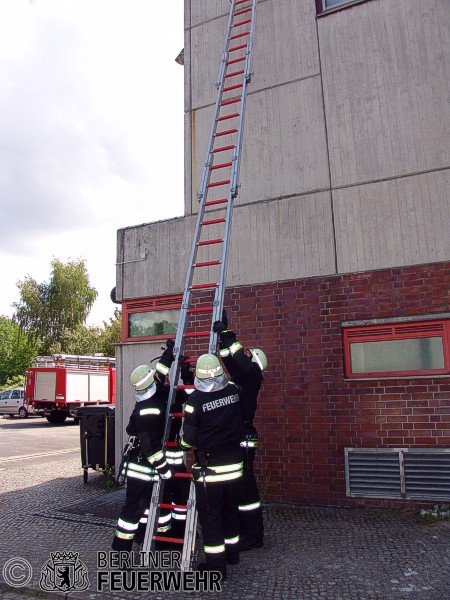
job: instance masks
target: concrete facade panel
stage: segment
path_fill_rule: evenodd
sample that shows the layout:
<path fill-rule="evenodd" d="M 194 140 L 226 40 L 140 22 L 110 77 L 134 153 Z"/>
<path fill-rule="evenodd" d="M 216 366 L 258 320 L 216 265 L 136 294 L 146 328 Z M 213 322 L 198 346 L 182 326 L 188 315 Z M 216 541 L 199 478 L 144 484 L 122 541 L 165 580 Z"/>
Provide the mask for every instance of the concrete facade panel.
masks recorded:
<path fill-rule="evenodd" d="M 329 188 L 329 179 L 325 127 L 321 95 L 320 77 L 315 77 L 248 95 L 240 179 L 241 187 L 235 204 L 240 204 L 307 193 Z M 196 210 L 198 191 L 204 166 L 213 112 L 213 108 L 209 107 L 192 112 L 192 211 Z M 229 140 L 225 138 L 222 144 L 227 145 Z"/>
<path fill-rule="evenodd" d="M 447 0 L 409 0 L 405 3 L 394 0 L 379 0 L 361 4 L 318 20 L 325 105 L 326 109 L 332 185 L 339 186 L 450 166 L 450 116 L 448 66 L 448 50 L 450 43 L 449 13 Z"/>
<path fill-rule="evenodd" d="M 334 273 L 335 267 L 330 192 L 323 192 L 310 195 L 235 207 L 227 279 L 227 285 L 237 285 L 267 282 Z M 181 293 L 184 285 L 195 225 L 195 217 L 187 217 L 183 219 L 174 219 L 119 231 L 119 255 L 125 263 L 117 267 L 118 276 L 117 299 L 126 299 L 160 296 Z M 206 283 L 217 279 L 214 266 L 197 270 L 198 275 L 193 283 Z M 207 245 L 197 260 L 206 261 L 211 260 L 213 250 Z M 210 229 L 210 239 L 214 239 L 217 234 L 214 224 Z M 135 260 L 146 252 L 146 260 Z"/>
<path fill-rule="evenodd" d="M 333 199 L 335 222 L 338 272 L 348 272 L 449 260 L 450 255 L 450 206 L 448 200 L 448 191 L 450 187 L 450 169 L 414 176 L 337 190 L 333 192 Z"/>
<path fill-rule="evenodd" d="M 125 430 L 127 425 L 132 411 L 135 405 L 135 400 L 133 390 L 129 381 L 129 377 L 134 368 L 141 364 L 149 364 L 152 359 L 161 355 L 161 342 L 147 343 L 136 343 L 116 346 L 116 363 L 117 373 L 121 375 L 121 380 L 117 382 L 117 387 L 122 393 L 121 401 L 117 403 L 116 408 L 115 426 L 116 428 L 116 465 L 120 464 L 122 450 L 128 438 Z"/>

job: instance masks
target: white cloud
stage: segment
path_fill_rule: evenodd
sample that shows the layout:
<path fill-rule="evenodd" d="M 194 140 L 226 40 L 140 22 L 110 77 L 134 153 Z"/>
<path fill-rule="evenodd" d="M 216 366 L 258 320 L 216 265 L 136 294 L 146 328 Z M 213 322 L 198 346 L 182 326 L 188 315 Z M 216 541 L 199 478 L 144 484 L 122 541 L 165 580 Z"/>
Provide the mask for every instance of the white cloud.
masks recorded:
<path fill-rule="evenodd" d="M 99 323 L 111 315 L 114 308 L 108 295 L 115 282 L 115 254 L 116 230 L 121 227 L 181 215 L 183 210 L 183 69 L 173 61 L 183 46 L 183 0 L 170 0 L 170 4 L 144 0 L 1 0 L 0 5 L 0 191 L 0 255 L 2 278 L 0 314 L 12 315 L 11 302 L 18 300 L 16 281 L 30 275 L 39 281 L 48 279 L 50 259 L 86 258 L 92 284 L 101 292 L 89 321 Z"/>

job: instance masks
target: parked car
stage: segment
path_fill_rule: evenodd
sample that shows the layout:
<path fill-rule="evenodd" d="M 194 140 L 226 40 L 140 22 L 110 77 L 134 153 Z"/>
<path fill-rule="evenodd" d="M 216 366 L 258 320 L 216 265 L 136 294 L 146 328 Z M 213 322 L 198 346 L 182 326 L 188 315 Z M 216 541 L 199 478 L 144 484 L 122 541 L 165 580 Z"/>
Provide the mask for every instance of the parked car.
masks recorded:
<path fill-rule="evenodd" d="M 5 415 L 18 416 L 21 418 L 27 418 L 29 414 L 29 410 L 24 403 L 24 388 L 14 388 L 12 389 L 6 390 L 0 393 L 0 415 Z"/>

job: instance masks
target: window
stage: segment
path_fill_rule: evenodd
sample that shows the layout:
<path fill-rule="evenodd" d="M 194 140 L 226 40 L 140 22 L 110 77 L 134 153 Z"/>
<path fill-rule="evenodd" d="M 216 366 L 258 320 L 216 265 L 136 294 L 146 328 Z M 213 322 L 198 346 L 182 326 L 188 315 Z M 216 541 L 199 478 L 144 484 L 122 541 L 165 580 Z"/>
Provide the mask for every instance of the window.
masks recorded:
<path fill-rule="evenodd" d="M 347 378 L 364 378 L 450 374 L 450 320 L 441 321 L 411 322 L 360 327 L 345 327 L 343 332 L 344 342 L 345 370 Z"/>
<path fill-rule="evenodd" d="M 182 296 L 177 294 L 177 296 L 149 299 L 129 301 L 123 302 L 122 333 L 122 342 L 164 338 L 176 335 L 180 312 Z"/>
<path fill-rule="evenodd" d="M 368 0 L 316 0 L 316 9 L 317 15 L 335 9 L 347 7 L 356 4 L 367 1 Z"/>

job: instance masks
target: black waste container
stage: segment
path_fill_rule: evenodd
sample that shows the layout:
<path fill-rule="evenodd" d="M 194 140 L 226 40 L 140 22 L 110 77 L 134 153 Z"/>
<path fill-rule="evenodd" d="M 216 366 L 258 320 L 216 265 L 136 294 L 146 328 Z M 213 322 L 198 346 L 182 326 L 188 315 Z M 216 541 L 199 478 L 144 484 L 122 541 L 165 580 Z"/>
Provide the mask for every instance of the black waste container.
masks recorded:
<path fill-rule="evenodd" d="M 83 478 L 85 483 L 87 483 L 88 477 L 88 469 L 101 470 L 105 473 L 108 468 L 114 468 L 115 458 L 115 406 L 107 405 L 98 405 L 94 406 L 84 406 L 78 409 L 77 416 L 79 420 L 80 432 L 81 458 L 83 471 Z"/>

